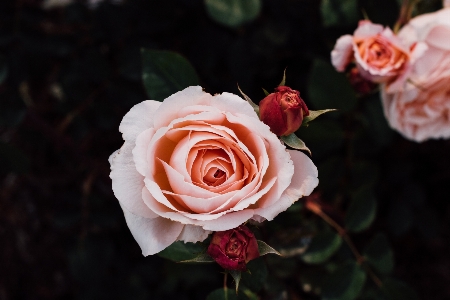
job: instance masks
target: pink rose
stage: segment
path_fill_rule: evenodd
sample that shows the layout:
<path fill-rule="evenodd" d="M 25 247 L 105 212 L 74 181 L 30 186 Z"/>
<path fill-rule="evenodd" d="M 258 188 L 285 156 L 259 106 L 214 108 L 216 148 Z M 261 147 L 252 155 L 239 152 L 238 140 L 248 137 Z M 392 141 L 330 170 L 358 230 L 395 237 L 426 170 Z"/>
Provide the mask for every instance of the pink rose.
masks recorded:
<path fill-rule="evenodd" d="M 390 85 L 397 85 L 402 84 L 408 71 L 411 59 L 414 59 L 419 53 L 412 53 L 408 47 L 404 46 L 400 39 L 395 36 L 391 29 L 363 20 L 359 24 L 353 35 L 345 35 L 339 38 L 331 54 L 332 65 L 340 72 L 344 71 L 348 64 L 354 61 L 362 77 L 377 83 L 386 82 Z"/>
<path fill-rule="evenodd" d="M 245 226 L 242 225 L 236 228 L 225 231 L 214 232 L 209 246 L 207 252 L 217 263 L 225 269 L 234 270 L 247 271 L 246 263 L 260 256 L 257 241 L 253 233 Z"/>
<path fill-rule="evenodd" d="M 407 138 L 419 142 L 432 138 L 450 138 L 450 8 L 445 8 L 436 12 L 422 15 L 414 18 L 400 30 L 398 36 L 408 45 L 425 44 L 427 49 L 421 57 L 413 64 L 406 83 L 400 89 L 393 91 L 385 86 L 382 89 L 382 98 L 385 114 L 391 127 L 397 130 Z"/>
<path fill-rule="evenodd" d="M 259 103 L 260 113 L 260 117 L 263 122 L 268 125 L 275 134 L 279 136 L 286 136 L 296 131 L 301 126 L 304 116 L 309 116 L 309 110 L 301 97 L 299 92 L 286 86 L 280 86 L 275 88 L 275 92 L 268 95 Z"/>
<path fill-rule="evenodd" d="M 213 96 L 202 91 L 201 87 L 195 86 L 176 93 L 161 102 L 148 100 L 134 106 L 124 117 L 119 127 L 125 141 L 123 146 L 110 156 L 112 188 L 121 205 L 129 228 L 145 255 L 157 253 L 176 241 L 195 242 L 204 240 L 211 231 L 223 231 L 235 228 L 250 219 L 258 221 L 271 220 L 303 196 L 309 195 L 318 184 L 317 169 L 310 159 L 300 151 L 287 150 L 268 126 L 259 120 L 251 105 L 236 95 L 228 93 Z"/>

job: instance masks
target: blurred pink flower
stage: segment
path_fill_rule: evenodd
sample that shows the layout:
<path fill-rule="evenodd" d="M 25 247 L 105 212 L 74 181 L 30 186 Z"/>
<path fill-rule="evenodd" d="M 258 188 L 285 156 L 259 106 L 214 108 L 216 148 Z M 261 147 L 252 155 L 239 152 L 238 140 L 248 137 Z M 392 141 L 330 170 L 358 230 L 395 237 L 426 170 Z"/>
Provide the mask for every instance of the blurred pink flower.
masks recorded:
<path fill-rule="evenodd" d="M 450 6 L 436 12 L 418 16 L 414 18 L 400 30 L 398 36 L 408 47 L 414 47 L 421 43 L 426 45 L 426 50 L 422 56 L 415 61 L 408 76 L 408 80 L 401 88 L 393 90 L 384 85 L 382 89 L 382 97 L 385 114 L 391 127 L 397 130 L 407 138 L 419 142 L 432 138 L 450 138 Z M 449 1 L 443 3 L 449 5 Z"/>

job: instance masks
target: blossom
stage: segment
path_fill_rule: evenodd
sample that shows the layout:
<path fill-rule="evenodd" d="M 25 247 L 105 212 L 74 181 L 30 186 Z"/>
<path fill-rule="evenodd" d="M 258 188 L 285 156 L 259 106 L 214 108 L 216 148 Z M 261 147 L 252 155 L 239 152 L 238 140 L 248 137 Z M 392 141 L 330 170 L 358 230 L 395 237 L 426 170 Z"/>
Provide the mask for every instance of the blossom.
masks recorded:
<path fill-rule="evenodd" d="M 318 184 L 317 169 L 309 158 L 299 151 L 287 150 L 268 126 L 261 122 L 250 104 L 236 95 L 228 93 L 213 96 L 203 91 L 201 87 L 195 86 L 180 91 L 160 102 L 148 100 L 134 106 L 124 117 L 119 128 L 125 141 L 122 147 L 110 156 L 112 186 L 114 193 L 122 207 L 128 227 L 146 256 L 157 253 L 176 241 L 195 242 L 204 240 L 211 231 L 225 231 L 237 227 L 250 219 L 258 221 L 271 220 L 303 196 L 309 195 Z"/>
<path fill-rule="evenodd" d="M 279 136 L 283 136 L 288 135 L 296 131 L 301 126 L 304 116 L 309 116 L 309 110 L 301 97 L 299 92 L 286 86 L 280 86 L 275 89 L 275 92 L 268 95 L 260 102 L 260 117 L 263 122 L 267 124 L 274 133 Z"/>
<path fill-rule="evenodd" d="M 366 20 L 362 20 L 353 35 L 345 35 L 339 38 L 331 54 L 332 65 L 340 72 L 344 71 L 348 64 L 354 61 L 359 71 L 361 76 L 371 81 L 379 83 L 387 83 L 395 88 L 403 83 L 408 73 L 411 61 L 422 54 L 424 50 L 422 46 L 411 49 L 405 46 L 399 38 L 393 33 L 391 29 L 378 24 L 374 24 Z"/>
<path fill-rule="evenodd" d="M 257 241 L 253 233 L 246 226 L 242 225 L 239 227 L 225 231 L 220 231 L 213 234 L 211 242 L 208 248 L 207 253 L 222 267 L 229 270 L 235 270 L 246 271 L 246 263 L 260 256 Z"/>
<path fill-rule="evenodd" d="M 415 62 L 412 66 L 406 84 L 399 89 L 393 91 L 386 86 L 382 87 L 382 100 L 386 117 L 391 127 L 397 130 L 407 138 L 419 142 L 432 138 L 450 138 L 450 6 L 436 12 L 420 15 L 410 20 L 399 32 L 398 36 L 407 45 L 413 47 L 419 43 L 426 44 L 426 51 Z"/>

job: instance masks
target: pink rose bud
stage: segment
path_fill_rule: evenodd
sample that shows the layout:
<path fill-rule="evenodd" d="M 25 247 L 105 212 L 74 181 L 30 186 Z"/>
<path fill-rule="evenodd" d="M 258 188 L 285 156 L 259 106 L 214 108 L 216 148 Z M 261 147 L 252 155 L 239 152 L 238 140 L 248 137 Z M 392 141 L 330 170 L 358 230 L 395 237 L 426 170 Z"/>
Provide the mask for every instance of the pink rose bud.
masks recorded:
<path fill-rule="evenodd" d="M 242 225 L 238 227 L 230 230 L 216 232 L 213 234 L 211 242 L 208 248 L 207 253 L 221 266 L 225 269 L 232 270 L 247 271 L 246 263 L 260 256 L 256 239 L 253 233 L 245 226 Z"/>
<path fill-rule="evenodd" d="M 269 126 L 272 132 L 279 136 L 286 136 L 296 131 L 301 126 L 304 116 L 309 116 L 309 110 L 301 97 L 299 92 L 286 86 L 280 86 L 275 89 L 275 92 L 268 95 L 259 103 L 260 113 L 260 119 Z"/>

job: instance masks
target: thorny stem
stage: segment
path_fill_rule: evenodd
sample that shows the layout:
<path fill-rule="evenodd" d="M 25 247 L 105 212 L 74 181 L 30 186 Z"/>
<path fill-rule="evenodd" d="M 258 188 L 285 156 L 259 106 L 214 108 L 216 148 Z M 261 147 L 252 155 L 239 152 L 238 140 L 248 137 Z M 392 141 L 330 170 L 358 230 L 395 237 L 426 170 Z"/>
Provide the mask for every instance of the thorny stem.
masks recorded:
<path fill-rule="evenodd" d="M 327 223 L 336 230 L 341 237 L 342 237 L 349 247 L 356 259 L 357 263 L 363 267 L 367 273 L 378 287 L 381 288 L 383 284 L 381 280 L 378 277 L 372 270 L 365 261 L 365 259 L 359 252 L 351 239 L 344 228 L 322 211 L 322 210 L 318 204 L 312 201 L 307 201 L 306 208 L 308 209 L 320 217 Z"/>

